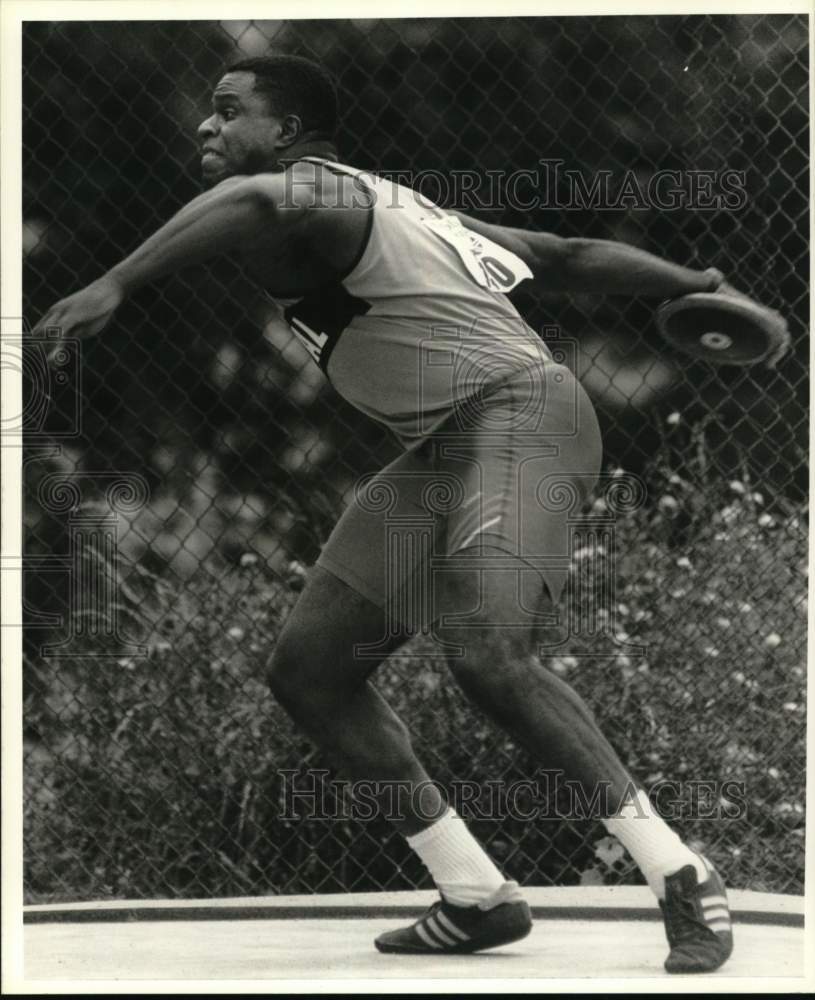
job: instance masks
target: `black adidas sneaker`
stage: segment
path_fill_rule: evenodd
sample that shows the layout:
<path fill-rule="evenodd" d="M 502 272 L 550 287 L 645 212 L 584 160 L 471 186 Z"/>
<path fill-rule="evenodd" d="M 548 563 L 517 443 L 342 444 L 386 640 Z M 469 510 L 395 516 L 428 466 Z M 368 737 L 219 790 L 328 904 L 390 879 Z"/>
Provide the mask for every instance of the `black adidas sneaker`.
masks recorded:
<path fill-rule="evenodd" d="M 723 965 L 733 951 L 732 926 L 724 882 L 707 859 L 703 858 L 709 877 L 700 885 L 695 867 L 688 864 L 678 872 L 665 878 L 665 900 L 660 900 L 670 952 L 665 962 L 665 969 L 670 973 L 694 973 L 711 972 Z"/>
<path fill-rule="evenodd" d="M 442 898 L 411 926 L 384 933 L 375 940 L 375 946 L 380 952 L 406 954 L 456 954 L 469 953 L 514 942 L 527 936 L 532 928 L 531 912 L 516 883 L 511 881 L 505 883 L 489 898 L 476 905 L 464 907 L 451 904 Z"/>

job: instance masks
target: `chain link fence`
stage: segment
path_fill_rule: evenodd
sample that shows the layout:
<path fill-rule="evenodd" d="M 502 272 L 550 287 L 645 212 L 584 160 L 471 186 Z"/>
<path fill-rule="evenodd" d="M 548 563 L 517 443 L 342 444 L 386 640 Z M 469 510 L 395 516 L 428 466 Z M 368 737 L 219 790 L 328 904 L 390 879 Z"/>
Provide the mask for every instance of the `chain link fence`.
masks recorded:
<path fill-rule="evenodd" d="M 652 302 L 521 289 L 516 303 L 533 328 L 557 328 L 575 344 L 574 364 L 602 419 L 607 470 L 638 475 L 647 486 L 647 502 L 615 523 L 612 596 L 602 587 L 609 566 L 592 567 L 601 636 L 581 637 L 548 664 L 582 692 L 633 773 L 652 789 L 681 834 L 705 848 L 734 887 L 802 892 L 804 845 L 808 295 L 808 19 L 785 15 L 422 20 L 27 23 L 24 32 L 24 293 L 28 321 L 114 264 L 200 190 L 195 132 L 224 66 L 242 56 L 281 50 L 316 57 L 337 77 L 342 96 L 341 160 L 383 174 L 411 173 L 414 185 L 443 204 L 506 224 L 629 242 L 690 266 L 718 266 L 739 287 L 789 318 L 794 347 L 776 371 L 708 366 L 674 354 L 656 335 Z M 270 324 L 269 307 L 232 260 L 218 260 L 138 292 L 103 336 L 66 351 L 40 406 L 37 379 L 46 377 L 37 344 L 23 354 L 29 392 L 24 421 L 25 554 L 25 886 L 28 900 L 213 896 L 406 888 L 429 885 L 423 867 L 383 821 L 352 816 L 319 754 L 293 727 L 265 689 L 264 667 L 301 584 L 355 482 L 397 454 L 389 434 L 338 399 L 297 341 Z M 448 791 L 503 869 L 523 884 L 636 882 L 640 876 L 598 823 L 564 819 L 540 767 L 464 704 L 434 649 L 419 640 L 380 669 L 376 683 L 409 724 L 419 757 Z"/>

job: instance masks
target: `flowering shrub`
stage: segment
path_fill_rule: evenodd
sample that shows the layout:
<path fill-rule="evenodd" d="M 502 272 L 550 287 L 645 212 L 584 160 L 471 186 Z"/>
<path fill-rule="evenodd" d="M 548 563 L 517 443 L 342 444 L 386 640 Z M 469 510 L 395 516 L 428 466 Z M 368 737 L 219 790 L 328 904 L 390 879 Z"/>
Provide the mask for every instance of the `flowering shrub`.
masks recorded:
<path fill-rule="evenodd" d="M 28 899 L 232 895 L 401 888 L 428 884 L 425 871 L 383 820 L 287 818 L 282 770 L 328 766 L 273 701 L 262 675 L 271 650 L 302 585 L 302 568 L 291 566 L 285 576 L 270 572 L 257 556 L 249 552 L 231 570 L 200 573 L 181 587 L 136 570 L 121 586 L 121 601 L 138 608 L 148 657 L 39 663 L 31 673 L 26 709 L 26 886 Z M 586 697 L 607 735 L 636 776 L 670 810 L 700 784 L 715 796 L 674 817 L 677 830 L 705 849 L 733 886 L 785 892 L 802 891 L 804 843 L 806 536 L 800 517 L 766 509 L 757 494 L 736 481 L 708 511 L 694 512 L 692 537 L 677 541 L 677 519 L 692 506 L 681 481 L 665 482 L 672 491 L 617 523 L 614 549 L 598 555 L 591 573 L 600 632 L 546 652 L 542 660 Z M 456 797 L 456 780 L 511 783 L 532 777 L 546 762 L 532 760 L 466 704 L 426 638 L 392 656 L 379 672 L 377 684 L 407 722 L 425 767 Z M 509 875 L 527 884 L 641 881 L 629 860 L 598 823 L 562 821 L 540 808 L 539 819 L 523 820 L 499 808 L 494 817 L 471 818 L 471 825 Z M 603 587 L 604 561 L 614 560 L 614 601 Z M 680 783 L 672 797 L 664 796 L 666 780 Z M 586 567 L 578 558 L 572 570 L 576 582 Z"/>

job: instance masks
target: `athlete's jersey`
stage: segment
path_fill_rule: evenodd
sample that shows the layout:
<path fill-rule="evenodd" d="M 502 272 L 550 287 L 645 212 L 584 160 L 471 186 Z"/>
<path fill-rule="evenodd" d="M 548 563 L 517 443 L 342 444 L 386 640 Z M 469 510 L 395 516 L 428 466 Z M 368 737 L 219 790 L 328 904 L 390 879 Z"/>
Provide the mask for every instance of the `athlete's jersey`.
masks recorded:
<path fill-rule="evenodd" d="M 342 281 L 296 299 L 273 299 L 279 310 L 279 319 L 287 322 L 339 393 L 354 406 L 390 428 L 408 449 L 441 425 L 461 403 L 520 370 L 551 362 L 550 353 L 505 295 L 532 272 L 516 255 L 468 229 L 456 218 L 411 189 L 332 161 L 318 160 L 325 168 L 355 177 L 355 185 L 372 203 L 369 236 L 359 259 Z"/>

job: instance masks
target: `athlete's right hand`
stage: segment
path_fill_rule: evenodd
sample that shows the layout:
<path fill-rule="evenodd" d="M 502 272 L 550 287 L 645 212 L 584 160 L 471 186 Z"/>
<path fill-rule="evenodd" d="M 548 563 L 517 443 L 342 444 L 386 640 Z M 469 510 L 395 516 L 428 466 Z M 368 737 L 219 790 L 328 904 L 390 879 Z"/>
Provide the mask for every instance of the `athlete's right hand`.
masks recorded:
<path fill-rule="evenodd" d="M 58 329 L 62 338 L 74 337 L 79 339 L 92 336 L 100 331 L 106 326 L 125 297 L 124 289 L 117 278 L 107 274 L 85 288 L 55 303 L 37 324 L 33 331 L 34 335 L 41 334 L 47 329 Z M 57 350 L 56 344 L 51 353 Z"/>

